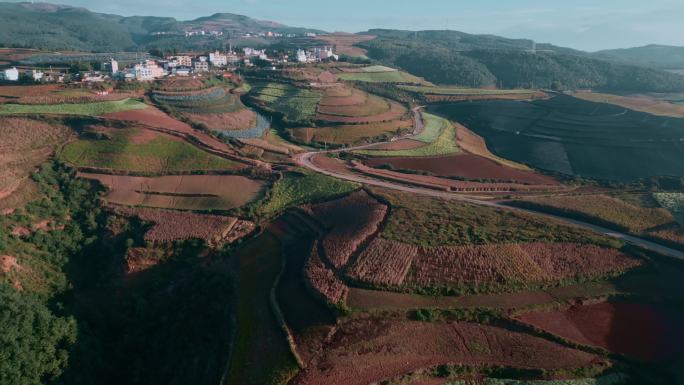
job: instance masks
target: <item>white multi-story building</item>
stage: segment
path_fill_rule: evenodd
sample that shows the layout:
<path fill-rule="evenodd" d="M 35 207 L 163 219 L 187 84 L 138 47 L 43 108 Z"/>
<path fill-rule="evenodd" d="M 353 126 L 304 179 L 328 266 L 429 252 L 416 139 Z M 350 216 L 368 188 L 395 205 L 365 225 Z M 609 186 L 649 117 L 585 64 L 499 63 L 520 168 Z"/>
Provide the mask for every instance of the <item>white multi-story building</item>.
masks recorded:
<path fill-rule="evenodd" d="M 302 63 L 306 63 L 310 60 L 309 59 L 307 55 L 307 52 L 301 49 L 300 48 L 297 52 L 297 62 Z"/>
<path fill-rule="evenodd" d="M 110 64 L 111 73 L 112 75 L 116 75 L 119 71 L 119 69 L 118 62 L 112 58 Z"/>
<path fill-rule="evenodd" d="M 209 70 L 209 62 L 207 61 L 207 57 L 203 56 L 200 56 L 194 63 L 193 67 L 195 72 L 208 72 Z"/>
<path fill-rule="evenodd" d="M 192 57 L 190 56 L 184 55 L 186 56 L 176 56 L 175 58 L 176 62 L 177 60 L 178 66 L 185 67 L 191 67 L 192 65 Z"/>
<path fill-rule="evenodd" d="M 166 71 L 161 67 L 154 61 L 150 60 L 143 63 L 136 64 L 133 69 L 133 73 L 136 80 L 143 81 L 153 80 L 162 77 L 166 75 Z"/>
<path fill-rule="evenodd" d="M 259 50 L 247 47 L 248 48 L 243 48 L 244 55 L 248 57 L 255 57 L 266 58 L 266 51 L 265 49 Z"/>
<path fill-rule="evenodd" d="M 210 53 L 209 56 L 209 62 L 213 65 L 211 66 L 220 67 L 226 67 L 228 63 L 228 59 L 227 55 L 220 54 L 218 50 L 214 53 Z"/>
<path fill-rule="evenodd" d="M 18 81 L 19 79 L 19 72 L 16 68 L 12 67 L 14 68 L 5 69 L 2 73 L 3 77 L 4 80 L 9 81 Z"/>
<path fill-rule="evenodd" d="M 43 79 L 44 78 L 44 74 L 42 71 L 34 70 L 30 70 L 32 71 L 27 71 L 26 75 L 34 81 L 39 81 Z"/>

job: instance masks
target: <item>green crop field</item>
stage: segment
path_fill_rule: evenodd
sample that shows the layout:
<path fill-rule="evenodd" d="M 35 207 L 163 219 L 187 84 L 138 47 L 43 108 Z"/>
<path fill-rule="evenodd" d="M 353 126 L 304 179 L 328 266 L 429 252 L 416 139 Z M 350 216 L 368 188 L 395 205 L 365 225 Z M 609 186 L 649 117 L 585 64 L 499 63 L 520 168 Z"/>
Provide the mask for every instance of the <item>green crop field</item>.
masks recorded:
<path fill-rule="evenodd" d="M 432 143 L 438 140 L 440 135 L 448 123 L 443 119 L 431 114 L 422 113 L 422 117 L 424 122 L 425 127 L 423 131 L 418 135 L 414 136 L 413 139 L 426 143 Z"/>
<path fill-rule="evenodd" d="M 59 155 L 60 159 L 69 164 L 79 167 L 89 167 L 154 173 L 176 171 L 205 170 L 220 170 L 237 168 L 238 164 L 229 160 L 207 153 L 186 142 L 161 134 L 156 134 L 154 138 L 145 143 L 136 143 L 131 139 L 140 133 L 140 129 L 119 129 L 113 134 L 111 139 L 80 139 L 65 146 Z"/>
<path fill-rule="evenodd" d="M 361 72 L 351 72 L 338 74 L 338 77 L 343 80 L 350 81 L 356 81 L 376 83 L 415 83 L 422 84 L 426 83 L 425 80 L 404 72 L 387 68 L 389 71 L 379 72 L 369 72 L 365 71 Z"/>
<path fill-rule="evenodd" d="M 471 88 L 449 87 L 415 86 L 401 85 L 400 88 L 407 91 L 426 94 L 449 95 L 498 95 L 521 94 L 533 94 L 535 91 L 523 89 L 485 89 Z"/>
<path fill-rule="evenodd" d="M 313 120 L 316 114 L 317 107 L 322 97 L 320 93 L 292 86 L 287 84 L 275 83 L 262 83 L 260 84 L 254 84 L 249 95 L 257 101 L 265 104 L 265 107 L 273 111 L 283 114 L 286 121 L 291 122 L 307 122 Z"/>
<path fill-rule="evenodd" d="M 35 105 L 11 104 L 0 104 L 0 115 L 15 114 L 55 114 L 72 115 L 99 116 L 110 113 L 147 108 L 147 105 L 137 100 L 128 98 L 124 100 L 76 104 Z"/>
<path fill-rule="evenodd" d="M 424 134 L 420 140 L 425 141 L 434 137 L 435 130 L 440 134 L 432 142 L 418 148 L 403 150 L 362 150 L 354 152 L 357 154 L 378 157 L 415 157 L 438 156 L 452 155 L 459 152 L 460 150 L 456 142 L 456 128 L 447 120 L 428 114 L 423 115 L 428 117 L 426 120 L 426 132 L 430 126 L 430 131 Z"/>
<path fill-rule="evenodd" d="M 493 101 L 449 104 L 438 107 L 438 112 L 450 120 L 459 122 L 483 137 L 492 151 L 498 156 L 546 170 L 596 179 L 626 181 L 657 176 L 684 176 L 684 147 L 682 143 L 684 128 L 684 119 L 657 116 L 612 105 L 590 102 L 563 95 L 550 99 L 530 102 L 508 101 Z"/>
<path fill-rule="evenodd" d="M 261 208 L 261 212 L 267 215 L 274 215 L 288 208 L 315 201 L 325 200 L 351 192 L 359 188 L 359 184 L 339 180 L 320 174 L 307 171 L 301 171 L 301 173 L 286 174 L 283 179 L 275 183 L 270 197 Z"/>

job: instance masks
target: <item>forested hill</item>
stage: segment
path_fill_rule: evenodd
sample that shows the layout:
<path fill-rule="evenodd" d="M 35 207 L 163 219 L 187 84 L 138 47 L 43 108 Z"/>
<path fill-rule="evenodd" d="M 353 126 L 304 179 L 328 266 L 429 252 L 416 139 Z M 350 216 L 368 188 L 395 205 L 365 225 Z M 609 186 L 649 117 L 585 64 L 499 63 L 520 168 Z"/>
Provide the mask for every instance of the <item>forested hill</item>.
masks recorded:
<path fill-rule="evenodd" d="M 199 36 L 189 39 L 184 36 L 185 32 L 203 30 L 224 32 L 223 41 L 230 35 L 238 36 L 246 32 L 254 33 L 270 31 L 284 33 L 301 33 L 309 29 L 289 27 L 277 23 L 257 20 L 244 16 L 225 13 L 220 13 L 190 21 L 179 21 L 173 18 L 164 17 L 140 16 L 127 17 L 92 12 L 84 8 L 41 3 L 12 3 L 0 2 L 0 46 L 34 48 L 53 50 L 71 50 L 100 52 L 127 51 L 174 48 L 181 49 L 203 47 L 211 43 L 212 38 Z"/>
<path fill-rule="evenodd" d="M 646 46 L 625 49 L 605 50 L 596 52 L 591 55 L 597 58 L 619 61 L 629 63 L 639 64 L 666 69 L 684 69 L 684 47 L 660 45 L 650 45 Z"/>
<path fill-rule="evenodd" d="M 368 33 L 379 37 L 358 45 L 367 49 L 370 57 L 387 65 L 396 66 L 435 83 L 450 84 L 473 87 L 494 86 L 509 88 L 520 88 L 584 89 L 588 88 L 627 91 L 642 91 L 665 92 L 684 91 L 684 76 L 642 66 L 622 64 L 593 58 L 585 52 L 540 43 L 532 53 L 532 40 L 510 39 L 488 35 L 474 35 L 453 31 L 424 31 L 418 32 L 383 30 L 372 30 Z"/>

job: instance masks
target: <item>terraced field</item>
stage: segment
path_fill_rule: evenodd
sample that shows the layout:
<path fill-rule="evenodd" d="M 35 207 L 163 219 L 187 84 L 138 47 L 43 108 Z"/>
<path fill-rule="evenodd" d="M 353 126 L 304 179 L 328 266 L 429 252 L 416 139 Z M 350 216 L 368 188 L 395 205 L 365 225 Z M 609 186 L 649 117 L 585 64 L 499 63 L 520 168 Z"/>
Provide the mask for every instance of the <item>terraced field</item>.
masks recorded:
<path fill-rule="evenodd" d="M 110 203 L 127 206 L 137 206 L 183 210 L 204 211 L 221 210 L 225 211 L 243 206 L 253 201 L 259 197 L 264 187 L 263 182 L 241 176 L 225 175 L 196 175 L 152 177 L 136 177 L 83 173 L 78 173 L 79 177 L 96 180 L 103 184 L 108 190 L 105 200 Z"/>
<path fill-rule="evenodd" d="M 550 99 L 527 102 L 498 101 L 455 104 L 438 107 L 437 111 L 452 120 L 458 121 L 486 139 L 489 149 L 502 157 L 543 169 L 561 173 L 591 178 L 624 181 L 657 176 L 684 176 L 684 168 L 680 167 L 684 159 L 684 120 L 657 116 L 630 110 L 608 104 L 594 103 L 562 95 Z"/>
<path fill-rule="evenodd" d="M 156 173 L 198 170 L 226 170 L 242 168 L 240 164 L 203 151 L 179 138 L 145 129 L 131 128 L 114 129 L 105 127 L 92 127 L 78 140 L 70 143 L 61 150 L 59 156 L 63 161 L 76 167 L 97 168 L 114 170 Z"/>
<path fill-rule="evenodd" d="M 323 96 L 318 92 L 282 83 L 254 83 L 248 96 L 252 99 L 251 100 L 265 110 L 281 115 L 286 123 L 293 124 L 301 124 L 305 125 L 312 122 L 315 118 L 317 106 Z"/>
<path fill-rule="evenodd" d="M 205 127 L 210 130 L 224 132 L 229 135 L 233 132 L 248 131 L 254 131 L 250 137 L 260 137 L 263 133 L 262 129 L 254 130 L 258 125 L 256 114 L 242 104 L 238 96 L 231 93 L 226 87 L 217 86 L 193 91 L 154 91 L 152 95 L 153 100 L 160 105 L 182 116 L 192 123 Z"/>

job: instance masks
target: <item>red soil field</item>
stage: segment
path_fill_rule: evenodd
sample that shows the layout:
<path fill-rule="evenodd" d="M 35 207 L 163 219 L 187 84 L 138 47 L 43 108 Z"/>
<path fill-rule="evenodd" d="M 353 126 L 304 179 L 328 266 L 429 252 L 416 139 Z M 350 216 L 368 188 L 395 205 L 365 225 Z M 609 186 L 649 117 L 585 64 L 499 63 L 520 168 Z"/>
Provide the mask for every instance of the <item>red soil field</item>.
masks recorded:
<path fill-rule="evenodd" d="M 297 385 L 364 385 L 376 383 L 418 370 L 448 363 L 458 363 L 468 365 L 492 365 L 536 369 L 571 369 L 602 363 L 601 359 L 592 354 L 564 347 L 544 339 L 495 327 L 479 325 L 463 322 L 444 323 L 440 322 L 428 323 L 398 319 L 368 317 L 347 320 L 340 324 L 326 342 L 321 352 L 291 383 Z"/>
<path fill-rule="evenodd" d="M 551 190 L 555 191 L 565 189 L 560 185 L 553 186 L 547 185 L 529 185 L 517 183 L 485 183 L 454 180 L 430 176 L 403 173 L 389 170 L 371 168 L 355 161 L 353 165 L 354 170 L 363 174 L 382 179 L 394 181 L 422 187 L 444 191 L 467 192 L 505 192 L 546 191 Z"/>
<path fill-rule="evenodd" d="M 253 229 L 255 224 L 244 221 L 240 221 L 236 218 L 174 211 L 144 208 L 116 208 L 115 211 L 120 214 L 132 217 L 137 217 L 143 221 L 153 223 L 153 227 L 143 236 L 146 241 L 159 242 L 170 242 L 178 240 L 195 239 L 202 239 L 208 242 L 219 242 L 230 239 L 229 243 L 247 234 L 249 229 Z"/>
<path fill-rule="evenodd" d="M 188 134 L 194 134 L 195 130 L 189 125 L 173 118 L 155 107 L 149 106 L 145 109 L 117 112 L 103 115 L 104 118 L 111 119 L 129 121 L 133 121 L 147 126 L 163 128 L 172 131 Z"/>
<path fill-rule="evenodd" d="M 111 203 L 130 206 L 139 206 L 188 210 L 227 210 L 243 206 L 257 197 L 263 186 L 263 182 L 236 175 L 201 175 L 167 176 L 149 178 L 143 177 L 120 176 L 103 174 L 78 173 L 78 177 L 97 180 L 110 190 L 104 199 Z"/>
<path fill-rule="evenodd" d="M 340 269 L 346 265 L 350 256 L 367 238 L 377 231 L 387 212 L 387 207 L 369 196 L 364 190 L 353 193 L 346 197 L 338 200 L 315 205 L 304 206 L 304 210 L 328 228 L 329 232 L 323 239 L 322 244 L 325 255 L 335 268 Z"/>
<path fill-rule="evenodd" d="M 311 159 L 313 164 L 321 169 L 334 171 L 339 173 L 343 173 L 350 174 L 351 172 L 346 166 L 345 162 L 341 160 L 328 157 L 324 154 L 316 154 Z"/>
<path fill-rule="evenodd" d="M 326 267 L 324 263 L 320 258 L 318 251 L 318 243 L 315 242 L 308 260 L 305 267 L 305 273 L 307 281 L 312 289 L 316 292 L 326 301 L 331 304 L 336 304 L 345 301 L 349 289 L 341 280 L 337 278 L 333 272 Z"/>
<path fill-rule="evenodd" d="M 578 343 L 603 347 L 612 352 L 624 354 L 648 362 L 664 360 L 682 352 L 684 344 L 684 316 L 680 313 L 674 313 L 651 304 L 624 302 L 604 302 L 596 304 L 573 306 L 565 310 L 559 311 L 533 312 L 522 314 L 515 318 L 521 321 Z"/>
<path fill-rule="evenodd" d="M 479 246 L 452 246 L 433 248 L 419 248 L 417 255 L 413 259 L 413 264 L 406 279 L 407 283 L 419 285 L 438 286 L 442 285 L 528 283 L 547 283 L 579 277 L 594 278 L 623 272 L 641 265 L 641 261 L 632 258 L 614 249 L 607 249 L 596 246 L 565 243 L 548 244 L 542 243 L 483 245 Z"/>
<path fill-rule="evenodd" d="M 334 109 L 335 107 L 359 105 L 365 103 L 368 99 L 369 95 L 362 91 L 355 89 L 344 87 L 334 87 L 326 89 L 324 96 L 319 104 L 319 111 L 324 112 L 323 108 L 328 107 Z"/>
<path fill-rule="evenodd" d="M 435 175 L 444 177 L 457 176 L 470 179 L 487 179 L 528 184 L 547 185 L 560 185 L 557 181 L 550 177 L 532 172 L 523 171 L 504 166 L 481 156 L 470 154 L 461 154 L 452 156 L 438 157 L 394 158 L 370 158 L 364 162 L 373 168 L 387 163 L 398 169 L 405 169 L 425 171 Z"/>
<path fill-rule="evenodd" d="M 395 241 L 387 240 L 378 237 L 372 241 L 370 245 L 363 251 L 349 273 L 350 277 L 374 284 L 378 285 L 391 285 L 398 286 L 402 284 L 411 266 L 414 257 L 418 251 L 418 247 L 413 245 L 405 244 Z"/>
<path fill-rule="evenodd" d="M 200 123 L 206 125 L 209 129 L 220 130 L 246 130 L 254 127 L 256 123 L 256 113 L 248 109 L 243 109 L 239 111 L 220 114 L 196 114 L 186 113 L 185 116 L 195 123 Z"/>
<path fill-rule="evenodd" d="M 385 113 L 389 111 L 391 107 L 388 101 L 380 97 L 363 93 L 360 93 L 360 91 L 354 90 L 355 95 L 340 98 L 336 97 L 326 97 L 322 100 L 326 104 L 319 104 L 318 109 L 319 114 L 349 117 L 368 116 L 372 116 Z"/>

